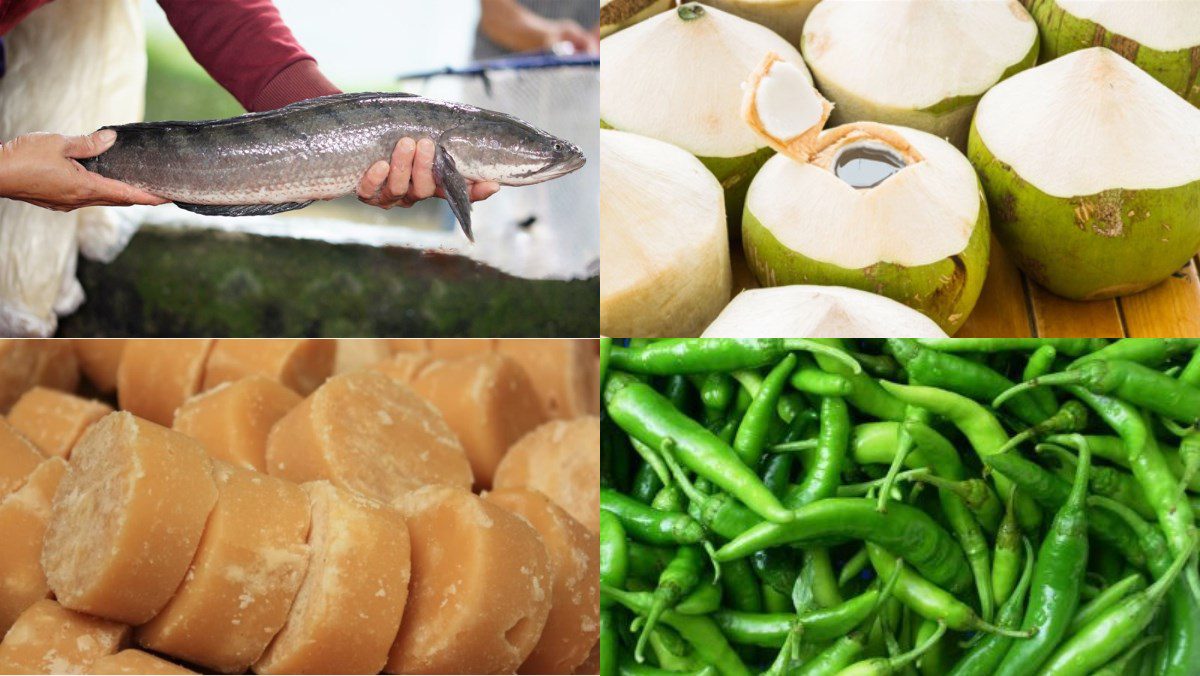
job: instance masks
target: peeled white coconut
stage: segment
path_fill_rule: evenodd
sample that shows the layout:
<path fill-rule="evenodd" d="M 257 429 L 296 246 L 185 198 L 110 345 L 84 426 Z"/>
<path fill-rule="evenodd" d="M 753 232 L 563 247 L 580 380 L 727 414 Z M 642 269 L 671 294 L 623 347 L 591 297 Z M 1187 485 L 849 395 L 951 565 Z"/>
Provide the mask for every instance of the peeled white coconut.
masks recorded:
<path fill-rule="evenodd" d="M 666 10 L 672 5 L 672 0 L 601 0 L 600 7 L 600 33 L 603 37 L 658 13 Z"/>
<path fill-rule="evenodd" d="M 894 337 L 946 337 L 938 324 L 919 312 L 886 297 L 847 287 L 794 285 L 743 291 L 738 294 L 704 332 L 701 337 L 743 338 L 769 336 L 825 338 L 830 337 L 887 338 Z"/>
<path fill-rule="evenodd" d="M 762 285 L 824 284 L 856 288 L 887 296 L 927 314 L 948 332 L 956 331 L 976 304 L 986 273 L 990 241 L 987 209 L 974 171 L 965 157 L 946 141 L 921 131 L 866 122 L 848 124 L 820 132 L 831 106 L 799 76 L 793 66 L 771 56 L 753 73 L 748 84 L 743 109 L 747 124 L 781 153 L 767 162 L 750 185 L 741 229 L 748 264 Z"/>
<path fill-rule="evenodd" d="M 734 225 L 739 220 L 747 184 L 772 152 L 738 117 L 742 81 L 768 52 L 774 52 L 803 71 L 805 79 L 810 79 L 798 49 L 767 28 L 697 3 L 688 3 L 653 17 L 602 40 L 600 115 L 602 125 L 662 140 L 683 148 L 700 159 L 725 187 L 727 212 Z"/>
<path fill-rule="evenodd" d="M 792 45 L 799 45 L 805 21 L 812 9 L 821 0 L 709 0 L 708 4 L 743 18 L 765 26 L 782 36 Z"/>
<path fill-rule="evenodd" d="M 602 129 L 600 196 L 601 242 L 601 331 L 604 335 L 650 337 L 685 337 L 698 335 L 730 299 L 731 273 L 723 197 L 719 183 L 695 157 L 672 145 L 643 136 Z"/>
<path fill-rule="evenodd" d="M 1071 51 L 1100 46 L 1114 50 L 1146 71 L 1173 91 L 1187 99 L 1194 105 L 1200 106 L 1200 69 L 1196 66 L 1200 51 L 1200 4 L 1193 0 L 1024 0 L 1041 32 L 1041 61 L 1045 63 Z"/>
<path fill-rule="evenodd" d="M 805 25 L 801 48 L 821 92 L 835 103 L 834 124 L 864 120 L 901 125 L 925 131 L 946 139 L 963 150 L 972 114 L 980 96 L 998 82 L 1034 64 L 1038 54 L 1038 30 L 1018 0 L 825 0 L 814 9 Z"/>
<path fill-rule="evenodd" d="M 1200 247 L 1200 111 L 1116 53 L 1101 47 L 1075 52 L 1018 75 L 991 90 L 980 103 L 969 141 L 969 157 L 980 173 L 1001 242 L 1028 275 L 1054 293 L 1073 299 L 1097 299 L 1133 293 L 1154 285 L 1181 267 Z"/>

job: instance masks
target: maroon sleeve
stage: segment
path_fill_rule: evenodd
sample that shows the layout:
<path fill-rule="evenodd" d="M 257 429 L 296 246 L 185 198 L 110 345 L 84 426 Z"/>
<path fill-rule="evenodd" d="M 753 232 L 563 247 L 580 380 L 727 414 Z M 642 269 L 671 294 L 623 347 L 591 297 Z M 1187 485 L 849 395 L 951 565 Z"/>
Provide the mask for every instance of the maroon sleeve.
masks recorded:
<path fill-rule="evenodd" d="M 300 46 L 270 0 L 158 0 L 172 26 L 198 63 L 249 111 L 269 110 L 303 99 L 340 92 L 319 70 L 314 59 Z"/>

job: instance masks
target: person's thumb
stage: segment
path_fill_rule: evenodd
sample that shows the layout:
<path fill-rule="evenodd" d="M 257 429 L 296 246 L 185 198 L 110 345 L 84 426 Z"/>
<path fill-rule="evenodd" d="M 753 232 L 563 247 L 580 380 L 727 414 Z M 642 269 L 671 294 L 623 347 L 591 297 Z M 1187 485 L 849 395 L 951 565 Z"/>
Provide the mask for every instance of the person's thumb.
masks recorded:
<path fill-rule="evenodd" d="M 72 158 L 89 158 L 99 155 L 111 147 L 115 141 L 117 135 L 115 131 L 110 129 L 103 129 L 88 135 L 68 137 L 64 151 L 66 156 Z"/>

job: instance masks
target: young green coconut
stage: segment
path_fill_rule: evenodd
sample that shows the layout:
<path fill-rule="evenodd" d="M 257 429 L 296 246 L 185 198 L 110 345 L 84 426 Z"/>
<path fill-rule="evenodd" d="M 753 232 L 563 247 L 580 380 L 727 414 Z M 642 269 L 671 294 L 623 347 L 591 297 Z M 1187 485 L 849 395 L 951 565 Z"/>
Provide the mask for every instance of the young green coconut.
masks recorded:
<path fill-rule="evenodd" d="M 737 227 L 748 182 L 773 152 L 739 118 L 740 86 L 746 75 L 772 50 L 809 77 L 799 51 L 767 28 L 697 3 L 688 3 L 653 17 L 602 40 L 600 112 L 601 125 L 644 135 L 674 144 L 697 156 L 721 183 L 726 192 L 726 208 L 732 227 Z"/>
<path fill-rule="evenodd" d="M 672 0 L 601 0 L 600 7 L 600 36 L 604 37 L 621 29 L 634 24 L 660 12 L 666 11 L 672 4 Z"/>
<path fill-rule="evenodd" d="M 951 334 L 963 323 L 977 301 L 986 274 L 990 242 L 987 210 L 976 175 L 966 158 L 946 141 L 921 131 L 866 122 L 851 123 L 821 132 L 832 108 L 794 66 L 770 54 L 748 80 L 742 113 L 747 124 L 780 153 L 767 162 L 749 187 L 742 227 L 743 246 L 750 267 L 762 285 L 819 284 L 853 287 L 884 295 L 922 312 Z"/>
<path fill-rule="evenodd" d="M 1019 267 L 1051 292 L 1073 299 L 1097 299 L 1132 293 L 1152 286 L 1180 268 L 1200 247 L 1200 111 L 1119 55 L 1102 47 L 1074 52 L 1012 78 L 992 89 L 981 99 L 971 132 L 968 155 L 980 174 L 992 210 L 996 233 Z"/>
<path fill-rule="evenodd" d="M 865 120 L 912 127 L 947 139 L 961 150 L 965 149 L 970 120 L 979 97 L 997 83 L 1015 73 L 1033 66 L 1038 54 L 1038 29 L 1018 0 L 890 0 L 886 2 L 866 2 L 850 0 L 825 0 L 814 9 L 804 28 L 801 50 L 821 92 L 834 102 L 833 124 Z"/>
<path fill-rule="evenodd" d="M 1096 46 L 1110 48 L 1137 65 L 1166 86 L 1196 106 L 1200 106 L 1200 19 L 1200 6 L 1194 0 L 1118 1 L 1099 2 L 1095 0 L 1023 0 L 1041 31 L 1041 59 L 1044 63 L 1070 52 Z"/>
<path fill-rule="evenodd" d="M 806 19 L 813 8 L 821 0 L 709 0 L 707 4 L 769 28 L 783 37 L 792 45 L 799 45 Z"/>
<path fill-rule="evenodd" d="M 731 287 L 731 272 L 723 195 L 720 185 L 703 164 L 687 152 L 665 142 L 624 132 L 601 130 L 600 214 L 601 224 L 601 332 L 605 335 L 649 337 L 682 337 L 698 335 L 729 301 Z"/>
<path fill-rule="evenodd" d="M 747 338 L 766 336 L 823 338 L 832 337 L 884 338 L 895 337 L 947 337 L 937 323 L 919 312 L 889 298 L 864 291 L 845 287 L 794 285 L 748 290 L 739 293 L 708 327 L 700 337 Z"/>

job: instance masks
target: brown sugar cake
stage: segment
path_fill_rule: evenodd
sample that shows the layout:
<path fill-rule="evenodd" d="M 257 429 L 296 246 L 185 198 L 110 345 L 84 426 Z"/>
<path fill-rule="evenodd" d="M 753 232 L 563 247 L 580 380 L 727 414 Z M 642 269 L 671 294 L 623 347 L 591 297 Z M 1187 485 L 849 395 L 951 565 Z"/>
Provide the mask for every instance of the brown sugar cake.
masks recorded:
<path fill-rule="evenodd" d="M 284 625 L 308 565 L 309 501 L 300 486 L 253 471 L 218 462 L 213 464 L 218 496 L 200 542 L 199 549 L 183 581 L 166 606 L 151 621 L 136 629 L 135 638 L 144 647 L 223 673 L 243 672 L 264 653 L 271 639 Z"/>
<path fill-rule="evenodd" d="M 259 674 L 288 674 L 377 673 L 383 668 L 406 607 L 410 570 L 409 536 L 403 518 L 396 510 L 322 481 L 303 485 L 312 507 L 312 526 L 309 541 L 311 560 L 285 626 L 253 668 Z"/>
<path fill-rule="evenodd" d="M 102 393 L 110 393 L 116 390 L 118 368 L 125 348 L 126 339 L 73 339 L 72 344 L 79 363 L 79 369 L 96 390 Z"/>
<path fill-rule="evenodd" d="M 501 506 L 524 519 L 538 531 L 547 550 L 553 577 L 550 612 L 537 645 L 518 669 L 521 674 L 560 674 L 571 673 L 586 660 L 599 635 L 599 548 L 598 537 L 543 495 L 535 491 L 509 488 L 487 493 L 485 499 Z"/>
<path fill-rule="evenodd" d="M 135 649 L 127 649 L 113 655 L 102 657 L 94 662 L 87 673 L 94 674 L 148 674 L 183 675 L 197 673 L 149 653 Z"/>
<path fill-rule="evenodd" d="M 177 408 L 201 389 L 205 366 L 214 341 L 209 339 L 175 339 L 169 340 L 133 339 L 128 341 L 118 372 L 117 385 L 120 408 L 147 420 L 166 426 L 171 426 Z"/>
<path fill-rule="evenodd" d="M 71 450 L 88 427 L 113 411 L 111 407 L 100 401 L 90 400 L 57 390 L 36 386 L 23 394 L 9 412 L 8 420 L 12 427 L 29 439 L 46 455 L 64 458 L 69 458 Z"/>
<path fill-rule="evenodd" d="M 527 487 L 543 493 L 593 532 L 599 532 L 599 417 L 586 416 L 575 420 L 549 422 L 530 433 L 513 445 L 497 468 L 494 488 Z"/>
<path fill-rule="evenodd" d="M 237 380 L 256 374 L 265 376 L 304 396 L 316 389 L 333 372 L 337 343 L 330 340 L 274 339 L 218 339 L 215 344 L 207 361 L 202 389 L 210 389 L 222 383 Z"/>
<path fill-rule="evenodd" d="M 34 386 L 40 385 L 72 393 L 78 387 L 80 368 L 70 341 L 47 339 L 0 339 L 0 414 L 5 414 L 23 393 Z"/>
<path fill-rule="evenodd" d="M 87 431 L 72 453 L 71 469 L 57 491 L 41 560 L 51 589 L 65 607 L 133 625 L 144 623 L 160 611 L 179 587 L 198 548 L 200 537 L 217 497 L 211 462 L 198 441 L 123 411 L 105 417 Z"/>
<path fill-rule="evenodd" d="M 51 458 L 44 461 L 35 469 L 21 488 L 0 500 L 0 548 L 3 554 L 0 558 L 0 638 L 6 632 L 16 619 L 27 607 L 49 595 L 49 588 L 40 562 L 45 532 L 50 518 L 52 501 L 58 486 L 68 468 L 67 463 L 60 458 Z"/>
<path fill-rule="evenodd" d="M 44 459 L 42 453 L 25 437 L 10 426 L 4 418 L 0 417 L 0 498 L 18 489 L 30 474 Z"/>
<path fill-rule="evenodd" d="M 551 605 L 552 578 L 548 556 L 539 534 L 522 518 L 465 490 L 432 485 L 406 495 L 395 502 L 408 523 L 412 549 L 412 582 L 407 609 L 385 670 L 392 673 L 511 673 L 524 661 L 538 642 Z"/>
<path fill-rule="evenodd" d="M 549 417 L 567 419 L 599 412 L 599 385 L 593 341 L 540 339 L 500 339 L 497 346 L 499 352 L 517 361 L 527 373 Z"/>
<path fill-rule="evenodd" d="M 380 373 L 368 370 L 334 376 L 283 417 L 272 430 L 267 444 L 267 470 L 270 474 L 298 482 L 326 479 L 337 485 L 386 501 L 427 484 L 445 484 L 466 488 L 472 484 L 471 470 L 461 446 L 436 409 L 411 390 Z"/>
<path fill-rule="evenodd" d="M 267 438 L 274 424 L 301 401 L 301 397 L 280 383 L 261 375 L 252 375 L 243 379 L 224 383 L 190 398 L 176 410 L 173 428 L 199 441 L 212 457 L 242 467 L 265 471 Z"/>
<path fill-rule="evenodd" d="M 49 599 L 36 602 L 23 612 L 0 643 L 0 673 L 17 674 L 86 674 L 97 659 L 116 653 L 128 643 L 130 630 L 128 626 L 66 609 Z"/>

